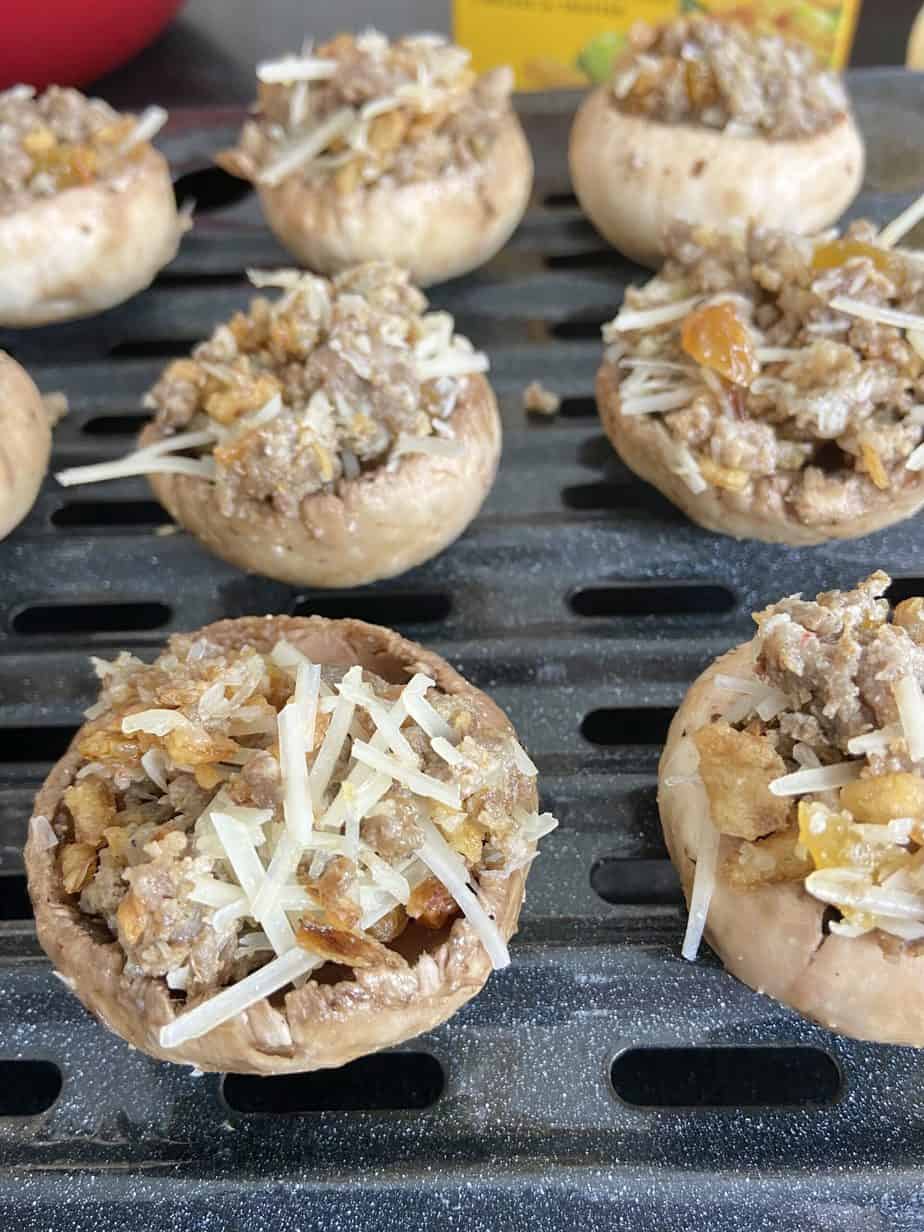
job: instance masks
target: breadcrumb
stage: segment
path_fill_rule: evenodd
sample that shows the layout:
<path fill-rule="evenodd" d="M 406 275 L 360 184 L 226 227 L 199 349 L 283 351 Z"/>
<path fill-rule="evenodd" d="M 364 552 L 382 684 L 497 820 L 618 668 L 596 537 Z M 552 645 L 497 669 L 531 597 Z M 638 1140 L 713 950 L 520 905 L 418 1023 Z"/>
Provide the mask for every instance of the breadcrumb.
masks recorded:
<path fill-rule="evenodd" d="M 547 389 L 538 381 L 532 381 L 523 392 L 523 407 L 529 413 L 550 416 L 557 414 L 561 405 L 561 399 L 559 395 Z"/>

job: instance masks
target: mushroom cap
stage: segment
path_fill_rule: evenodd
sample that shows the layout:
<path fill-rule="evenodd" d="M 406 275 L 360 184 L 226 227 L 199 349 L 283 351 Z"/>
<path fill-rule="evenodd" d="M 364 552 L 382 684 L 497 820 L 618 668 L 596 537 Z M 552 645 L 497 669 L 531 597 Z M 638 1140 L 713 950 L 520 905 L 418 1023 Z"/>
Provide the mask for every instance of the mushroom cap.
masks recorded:
<path fill-rule="evenodd" d="M 182 1005 L 172 999 L 163 979 L 125 974 L 123 951 L 101 922 L 82 914 L 63 888 L 56 848 L 42 849 L 31 833 L 24 854 L 39 941 L 56 967 L 85 1006 L 125 1040 L 154 1057 L 211 1070 L 261 1074 L 296 1072 L 338 1066 L 369 1052 L 392 1046 L 442 1023 L 484 986 L 493 965 L 472 927 L 460 916 L 446 932 L 428 934 L 415 963 L 405 968 L 356 970 L 352 977 L 330 984 L 308 980 L 302 987 L 264 1001 L 205 1034 L 171 1050 L 159 1044 L 160 1028 L 174 1019 Z M 445 693 L 465 696 L 476 706 L 476 731 L 490 730 L 513 734 L 513 728 L 499 708 L 437 655 L 387 629 L 357 621 L 266 616 L 217 622 L 200 631 L 212 642 L 229 648 L 249 645 L 265 653 L 283 637 L 318 664 L 361 665 L 392 683 L 403 683 L 418 671 L 428 674 Z M 480 896 L 506 939 L 515 933 L 524 893 L 525 868 L 505 876 L 482 874 Z M 87 723 L 49 775 L 35 799 L 34 813 L 52 819 L 81 762 L 76 739 L 106 719 Z"/>
<path fill-rule="evenodd" d="M 493 392 L 487 381 L 477 374 L 466 379 L 450 421 L 463 452 L 457 457 L 411 454 L 401 455 L 393 471 L 383 464 L 351 480 L 341 480 L 333 492 L 318 492 L 303 499 L 299 517 L 285 517 L 265 503 L 245 499 L 230 517 L 220 512 L 214 484 L 183 475 L 155 474 L 148 477 L 155 494 L 174 519 L 198 537 L 211 551 L 241 568 L 291 584 L 324 587 L 354 586 L 397 575 L 435 555 L 461 534 L 479 510 L 495 476 L 501 445 L 501 425 Z M 149 424 L 140 435 L 141 447 L 162 438 L 156 424 Z"/>
<path fill-rule="evenodd" d="M 906 486 L 882 491 L 866 484 L 864 513 L 841 521 L 805 524 L 783 504 L 775 510 L 747 495 L 711 486 L 701 493 L 693 493 L 682 478 L 669 469 L 667 460 L 673 448 L 670 433 L 657 415 L 622 415 L 618 373 L 614 365 L 604 361 L 597 373 L 596 388 L 598 411 L 606 433 L 619 456 L 631 470 L 660 491 L 692 520 L 709 530 L 737 538 L 801 546 L 817 545 L 833 539 L 855 539 L 912 517 L 924 504 L 924 474 L 907 471 Z"/>
<path fill-rule="evenodd" d="M 824 904 L 812 897 L 799 882 L 785 882 L 746 889 L 731 886 L 718 875 L 706 922 L 705 937 L 728 971 L 755 989 L 785 1003 L 824 1026 L 856 1038 L 880 1042 L 924 1046 L 924 954 L 875 932 L 854 939 L 823 933 Z M 663 777 L 680 740 L 706 723 L 726 699 L 713 683 L 716 673 L 752 679 L 752 647 L 749 642 L 720 657 L 692 685 L 671 724 L 659 769 L 658 803 L 665 840 L 689 904 L 698 842 L 697 824 L 683 783 L 666 789 Z M 737 842 L 725 836 L 720 840 L 719 865 L 735 851 Z"/>
<path fill-rule="evenodd" d="M 34 503 L 48 466 L 51 447 L 51 431 L 48 417 L 40 393 L 26 371 L 5 352 L 0 351 L 0 539 L 4 538 L 28 513 Z"/>
<path fill-rule="evenodd" d="M 862 182 L 865 159 L 863 141 L 850 114 L 811 137 L 777 141 L 759 137 L 736 137 L 703 126 L 668 124 L 619 111 L 607 85 L 593 91 L 579 108 L 571 131 L 569 157 L 573 186 L 582 208 L 603 236 L 622 253 L 645 266 L 657 267 L 663 259 L 663 237 L 666 226 L 677 219 L 719 228 L 733 218 L 807 234 L 822 230 L 836 220 L 855 197 Z"/>
<path fill-rule="evenodd" d="M 481 266 L 501 249 L 517 226 L 528 204 L 533 182 L 533 161 L 518 117 L 512 111 L 504 118 L 495 141 L 477 166 L 409 184 L 376 183 L 341 197 L 330 178 L 309 182 L 296 172 L 274 187 L 256 184 L 267 223 L 282 243 L 306 267 L 322 274 L 333 274 L 355 264 L 376 260 L 391 261 L 408 269 L 414 282 L 424 286 L 450 279 Z"/>
<path fill-rule="evenodd" d="M 68 188 L 0 217 L 0 324 L 8 326 L 34 326 L 92 315 L 121 302 L 148 286 L 158 271 L 175 257 L 183 227 L 177 212 L 168 164 L 159 152 L 150 147 L 116 174 L 83 186 Z"/>

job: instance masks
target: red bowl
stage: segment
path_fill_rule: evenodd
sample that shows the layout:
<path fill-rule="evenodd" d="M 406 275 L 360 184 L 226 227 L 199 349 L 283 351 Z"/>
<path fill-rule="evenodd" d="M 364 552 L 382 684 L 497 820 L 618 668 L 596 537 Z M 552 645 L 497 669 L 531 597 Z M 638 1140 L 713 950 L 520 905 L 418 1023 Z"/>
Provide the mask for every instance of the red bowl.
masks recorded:
<path fill-rule="evenodd" d="M 183 0 L 0 0 L 3 16 L 3 32 L 0 41 L 0 89 L 23 81 L 42 89 L 50 84 L 83 86 L 128 60 L 155 38 L 182 4 Z"/>

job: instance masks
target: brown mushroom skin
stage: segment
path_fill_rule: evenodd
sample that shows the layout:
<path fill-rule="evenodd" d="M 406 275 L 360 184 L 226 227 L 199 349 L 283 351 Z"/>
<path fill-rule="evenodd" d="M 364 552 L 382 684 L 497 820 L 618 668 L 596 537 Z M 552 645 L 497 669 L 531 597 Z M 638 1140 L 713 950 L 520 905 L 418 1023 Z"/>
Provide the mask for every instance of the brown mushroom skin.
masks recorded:
<path fill-rule="evenodd" d="M 175 257 L 185 224 L 178 217 L 170 172 L 165 158 L 150 146 L 116 176 L 78 187 L 68 188 L 7 215 L 0 215 L 0 325 L 19 327 L 35 326 L 92 315 L 127 299 L 149 285 L 158 271 Z"/>
<path fill-rule="evenodd" d="M 855 197 L 862 182 L 865 160 L 863 141 L 850 114 L 813 137 L 776 141 L 755 137 L 737 137 L 701 126 L 664 124 L 620 111 L 613 100 L 608 85 L 593 91 L 579 108 L 571 131 L 569 153 L 572 182 L 581 207 L 599 231 L 615 248 L 640 264 L 655 268 L 662 262 L 664 227 L 678 219 L 713 227 L 726 226 L 732 218 L 809 234 L 822 230 L 836 220 Z"/>
<path fill-rule="evenodd" d="M 924 955 L 886 940 L 885 950 L 876 932 L 855 939 L 822 932 L 825 905 L 811 897 L 799 882 L 785 882 L 746 890 L 730 886 L 720 875 L 708 910 L 705 937 L 729 972 L 753 988 L 784 1003 L 826 1027 L 856 1038 L 884 1043 L 924 1046 Z M 692 892 L 698 836 L 687 802 L 685 786 L 664 787 L 665 770 L 681 739 L 708 721 L 728 698 L 713 684 L 716 673 L 752 678 L 752 647 L 750 642 L 723 655 L 693 683 L 671 724 L 659 769 L 658 803 L 665 840 L 688 903 Z M 733 853 L 737 843 L 723 835 L 719 850 L 719 865 Z"/>
<path fill-rule="evenodd" d="M 503 247 L 523 216 L 532 190 L 533 164 L 530 150 L 518 118 L 511 111 L 503 122 L 495 141 L 477 166 L 416 183 L 396 185 L 380 182 L 340 197 L 329 179 L 309 183 L 296 173 L 275 186 L 256 185 L 268 226 L 299 262 L 315 272 L 331 275 L 360 262 L 389 260 L 408 269 L 415 284 L 425 286 L 459 276 L 484 264 Z"/>
<path fill-rule="evenodd" d="M 623 416 L 619 388 L 620 376 L 614 365 L 605 361 L 598 371 L 596 382 L 597 407 L 605 432 L 619 456 L 634 473 L 651 484 L 696 523 L 709 530 L 736 538 L 809 547 L 833 540 L 858 538 L 910 518 L 924 506 L 924 474 L 906 470 L 904 484 L 882 492 L 869 482 L 865 496 L 865 512 L 842 521 L 805 524 L 781 503 L 776 509 L 738 493 L 711 486 L 701 493 L 693 493 L 684 481 L 670 470 L 665 459 L 672 445 L 669 431 L 655 415 Z"/>
<path fill-rule="evenodd" d="M 448 936 L 438 933 L 417 963 L 409 968 L 370 968 L 336 984 L 309 982 L 270 1005 L 267 1001 L 176 1049 L 163 1049 L 158 1031 L 184 1008 L 172 998 L 163 980 L 125 974 L 123 951 L 99 923 L 80 913 L 74 897 L 64 892 L 56 848 L 42 850 L 30 832 L 24 857 L 39 941 L 57 969 L 85 1006 L 115 1033 L 152 1056 L 209 1070 L 261 1074 L 296 1072 L 340 1066 L 357 1057 L 396 1044 L 439 1025 L 482 989 L 492 969 L 487 953 L 463 917 L 454 921 Z M 265 653 L 283 637 L 319 664 L 359 664 L 393 683 L 403 683 L 419 670 L 429 675 L 445 693 L 463 695 L 476 706 L 476 728 L 513 734 L 513 728 L 499 708 L 437 655 L 387 629 L 357 621 L 266 616 L 218 622 L 200 631 L 212 642 L 225 647 L 249 645 Z M 525 869 L 503 878 L 496 874 L 481 876 L 481 898 L 506 939 L 515 933 L 524 893 Z M 81 763 L 75 741 L 104 721 L 104 717 L 85 725 L 64 757 L 56 764 L 36 797 L 34 813 L 51 819 Z"/>
<path fill-rule="evenodd" d="M 436 555 L 460 535 L 475 516 L 493 482 L 500 454 L 501 425 L 493 390 L 481 375 L 468 377 L 450 421 L 464 452 L 458 459 L 419 454 L 401 455 L 393 472 L 385 466 L 363 473 L 355 480 L 342 482 L 331 492 L 318 492 L 303 500 L 300 518 L 280 516 L 270 505 L 247 500 L 228 518 L 219 511 L 214 486 L 205 481 L 180 475 L 150 475 L 153 492 L 176 521 L 196 535 L 210 551 L 243 569 L 295 585 L 344 588 L 394 576 Z M 142 447 L 161 438 L 156 424 L 145 427 L 139 442 Z"/>
<path fill-rule="evenodd" d="M 51 431 L 48 417 L 39 391 L 24 369 L 4 352 L 0 351 L 0 539 L 4 538 L 28 513 L 33 506 L 48 466 L 51 447 Z"/>

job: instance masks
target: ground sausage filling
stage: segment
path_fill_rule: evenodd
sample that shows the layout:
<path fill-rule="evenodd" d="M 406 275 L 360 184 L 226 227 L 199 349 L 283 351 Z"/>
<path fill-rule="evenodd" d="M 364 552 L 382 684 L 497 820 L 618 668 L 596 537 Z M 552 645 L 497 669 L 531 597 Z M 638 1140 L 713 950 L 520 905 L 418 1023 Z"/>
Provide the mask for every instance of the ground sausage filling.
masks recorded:
<path fill-rule="evenodd" d="M 746 678 L 716 674 L 711 683 L 714 701 L 707 723 L 681 741 L 673 765 L 666 767 L 665 786 L 700 785 L 704 794 L 704 859 L 698 856 L 693 899 L 699 894 L 700 917 L 690 925 L 701 934 L 706 901 L 717 877 L 741 889 L 788 881 L 800 881 L 810 895 L 834 909 L 830 931 L 849 938 L 876 931 L 898 943 L 924 940 L 924 622 L 924 599 L 908 598 L 892 609 L 883 596 L 891 580 L 879 571 L 850 592 L 828 591 L 812 602 L 793 595 L 756 615 L 758 632 L 753 642 L 753 673 Z M 717 836 L 725 839 L 720 855 Z"/>
<path fill-rule="evenodd" d="M 283 639 L 265 656 L 250 647 L 227 651 L 200 635 L 176 636 L 151 666 L 127 654 L 95 665 L 104 687 L 77 746 L 83 762 L 53 818 L 33 819 L 57 853 L 65 890 L 87 916 L 103 919 L 126 955 L 126 975 L 161 978 L 190 1009 L 164 1031 L 166 1047 L 203 1033 L 265 995 L 329 962 L 347 969 L 407 965 L 393 943 L 411 922 L 438 931 L 464 912 L 497 966 L 506 963 L 506 943 L 477 895 L 480 878 L 505 876 L 531 862 L 537 840 L 556 823 L 534 811 L 536 769 L 508 728 L 487 726 L 469 698 L 442 693 L 426 675 L 417 674 L 402 688 L 359 668 L 320 668 Z"/>
<path fill-rule="evenodd" d="M 605 360 L 618 375 L 621 425 L 626 432 L 650 433 L 649 416 L 666 429 L 662 444 L 668 465 L 695 494 L 714 488 L 731 508 L 757 511 L 769 518 L 792 518 L 807 526 L 848 522 L 884 500 L 920 485 L 924 458 L 924 263 L 915 255 L 893 249 L 889 226 L 879 233 L 869 222 L 855 222 L 844 235 L 805 237 L 758 228 L 722 234 L 683 223 L 673 224 L 667 236 L 667 262 L 662 272 L 642 288 L 627 290 L 624 309 L 604 328 Z"/>
<path fill-rule="evenodd" d="M 806 138 L 829 129 L 848 113 L 848 101 L 836 75 L 819 69 L 810 47 L 775 35 L 757 35 L 740 25 L 705 17 L 689 17 L 658 27 L 636 22 L 630 32 L 628 49 L 615 65 L 610 90 L 618 109 L 663 123 L 700 125 L 738 136 L 782 140 Z"/>
<path fill-rule="evenodd" d="M 344 196 L 376 183 L 405 184 L 428 180 L 478 165 L 491 148 L 510 111 L 512 76 L 508 69 L 497 69 L 477 78 L 469 67 L 469 53 L 437 35 L 409 36 L 393 42 L 371 29 L 360 35 L 342 34 L 307 54 L 258 65 L 259 93 L 256 118 L 244 127 L 238 148 L 223 153 L 218 160 L 230 172 L 269 188 L 294 174 L 308 181 L 330 183 L 337 195 Z"/>
<path fill-rule="evenodd" d="M 127 165 L 143 156 L 149 142 L 166 120 L 166 112 L 153 106 L 141 117 L 120 114 L 102 100 L 87 98 L 76 90 L 53 86 L 37 97 L 32 87 L 21 85 L 0 93 L 0 214 L 10 213 L 67 188 L 83 186 L 124 173 Z"/>
<path fill-rule="evenodd" d="M 427 302 L 401 269 L 381 262 L 354 267 L 330 280 L 293 270 L 251 275 L 257 285 L 283 288 L 275 303 L 259 297 L 195 348 L 191 358 L 174 361 L 146 399 L 163 438 L 116 463 L 77 468 L 58 474 L 64 485 L 164 470 L 214 481 L 221 511 L 228 517 L 249 501 L 268 504 L 284 516 L 294 516 L 305 498 L 415 453 L 458 457 L 464 446 L 455 436 L 454 412 L 464 403 L 471 375 L 487 370 L 487 358 L 453 330 L 453 318 L 445 312 L 425 312 Z"/>

